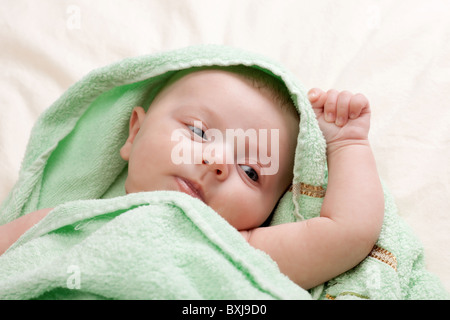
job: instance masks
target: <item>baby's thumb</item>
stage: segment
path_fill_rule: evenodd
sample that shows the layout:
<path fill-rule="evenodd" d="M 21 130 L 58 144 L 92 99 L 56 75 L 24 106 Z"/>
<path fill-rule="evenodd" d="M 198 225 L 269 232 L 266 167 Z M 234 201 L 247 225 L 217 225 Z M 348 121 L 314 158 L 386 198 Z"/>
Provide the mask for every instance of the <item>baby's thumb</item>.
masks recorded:
<path fill-rule="evenodd" d="M 326 100 L 326 93 L 320 89 L 316 88 L 313 88 L 308 91 L 308 98 L 315 113 L 317 118 L 321 116 L 323 114 L 324 104 Z"/>

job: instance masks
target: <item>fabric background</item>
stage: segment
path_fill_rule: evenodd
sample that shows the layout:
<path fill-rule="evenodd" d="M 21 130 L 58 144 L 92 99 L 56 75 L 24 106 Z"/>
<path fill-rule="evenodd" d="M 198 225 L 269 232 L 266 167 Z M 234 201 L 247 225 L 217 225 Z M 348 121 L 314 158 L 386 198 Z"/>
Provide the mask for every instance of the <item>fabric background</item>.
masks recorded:
<path fill-rule="evenodd" d="M 98 0 L 44 1 L 18 0 L 2 2 L 0 13 L 0 170 L 0 202 L 4 199 L 16 181 L 31 129 L 38 116 L 70 86 L 91 70 L 127 57 L 175 49 L 194 44 L 209 43 L 225 44 L 260 53 L 280 62 L 297 75 L 306 88 L 319 87 L 325 90 L 332 88 L 364 93 L 370 100 L 373 112 L 370 136 L 380 175 L 395 197 L 401 216 L 410 224 L 424 244 L 428 269 L 440 277 L 446 288 L 450 291 L 450 198 L 450 170 L 447 165 L 450 155 L 450 109 L 447 99 L 450 89 L 450 21 L 446 19 L 450 11 L 450 2 L 443 0 L 420 1 L 416 0 L 402 1 L 348 0 L 339 2 L 330 0 L 306 1 L 246 0 L 242 1 L 180 0 Z"/>

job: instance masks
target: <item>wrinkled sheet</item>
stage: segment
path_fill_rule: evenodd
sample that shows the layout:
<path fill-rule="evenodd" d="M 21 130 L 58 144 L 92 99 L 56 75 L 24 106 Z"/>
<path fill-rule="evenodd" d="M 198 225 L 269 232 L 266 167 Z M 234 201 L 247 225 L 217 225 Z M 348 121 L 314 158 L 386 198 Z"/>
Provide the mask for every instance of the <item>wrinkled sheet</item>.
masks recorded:
<path fill-rule="evenodd" d="M 0 137 L 0 202 L 4 199 L 16 181 L 31 129 L 38 116 L 70 86 L 91 70 L 127 57 L 174 49 L 200 43 L 214 43 L 230 45 L 257 52 L 279 61 L 294 72 L 306 87 L 333 88 L 365 93 L 373 108 L 372 126 L 370 135 L 380 175 L 395 197 L 400 213 L 416 232 L 424 245 L 428 269 L 438 275 L 450 291 L 450 213 L 450 171 L 448 161 L 450 154 L 450 109 L 447 100 L 450 87 L 450 21 L 446 20 L 450 7 L 449 1 L 353 1 L 338 2 L 329 0 L 309 1 L 218 1 L 200 0 L 136 1 L 78 0 L 67 2 L 52 0 L 42 2 L 19 0 L 2 4 L 0 12 Z"/>

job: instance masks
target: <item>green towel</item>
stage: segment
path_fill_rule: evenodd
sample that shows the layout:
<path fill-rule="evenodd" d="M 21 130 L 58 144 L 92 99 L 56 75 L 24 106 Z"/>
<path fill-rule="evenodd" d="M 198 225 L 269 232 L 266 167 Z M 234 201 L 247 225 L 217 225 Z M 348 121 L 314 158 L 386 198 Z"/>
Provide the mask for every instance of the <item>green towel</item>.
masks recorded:
<path fill-rule="evenodd" d="M 425 269 L 423 249 L 417 238 L 397 214 L 393 199 L 385 187 L 385 220 L 379 241 L 367 258 L 353 269 L 309 291 L 303 290 L 278 271 L 277 265 L 264 253 L 249 246 L 239 233 L 202 202 L 179 192 L 163 191 L 124 195 L 124 180 L 127 174 L 127 163 L 120 158 L 119 150 L 127 138 L 129 118 L 134 106 L 148 106 L 165 80 L 178 70 L 198 66 L 225 66 L 242 64 L 263 70 L 284 81 L 301 116 L 292 188 L 283 196 L 274 215 L 273 224 L 302 220 L 319 215 L 327 184 L 326 144 L 304 89 L 294 76 L 280 65 L 262 56 L 225 46 L 205 45 L 145 56 L 129 58 L 93 71 L 66 91 L 54 104 L 41 115 L 33 129 L 17 183 L 0 207 L 0 225 L 30 212 L 43 208 L 55 207 L 51 213 L 22 236 L 0 259 L 0 298 L 5 299 L 247 299 L 425 299 L 449 298 L 439 280 Z"/>
<path fill-rule="evenodd" d="M 139 193 L 103 200 L 84 200 L 71 202 L 58 206 L 43 221 L 28 232 L 6 253 L 1 262 L 0 299 L 54 299 L 58 298 L 95 299 L 247 299 L 310 299 L 309 294 L 280 273 L 275 263 L 262 251 L 254 250 L 233 227 L 202 202 L 184 194 L 172 191 L 159 191 L 148 193 Z"/>

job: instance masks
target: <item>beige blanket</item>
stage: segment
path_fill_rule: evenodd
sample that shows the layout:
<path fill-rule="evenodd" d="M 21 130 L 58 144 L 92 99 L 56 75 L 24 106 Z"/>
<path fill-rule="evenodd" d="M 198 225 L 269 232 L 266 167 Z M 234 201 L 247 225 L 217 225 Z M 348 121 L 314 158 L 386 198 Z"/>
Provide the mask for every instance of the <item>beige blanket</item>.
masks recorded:
<path fill-rule="evenodd" d="M 446 287 L 450 291 L 450 186 L 450 171 L 448 164 L 450 157 L 450 106 L 448 100 L 450 89 L 450 22 L 447 18 L 450 8 L 450 2 L 443 0 L 363 1 L 357 0 L 339 1 L 325 0 L 313 1 L 269 1 L 154 0 L 116 1 L 100 0 L 46 1 L 19 0 L 4 2 L 0 11 L 0 194 L 0 202 L 4 199 L 16 180 L 31 128 L 39 114 L 55 100 L 72 84 L 93 69 L 124 58 L 203 43 L 220 43 L 258 52 L 279 61 L 294 72 L 306 87 L 333 88 L 365 93 L 373 108 L 371 139 L 376 156 L 380 175 L 395 196 L 400 213 L 416 232 L 424 244 L 428 269 L 440 277 Z"/>

